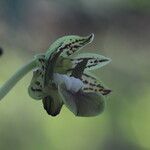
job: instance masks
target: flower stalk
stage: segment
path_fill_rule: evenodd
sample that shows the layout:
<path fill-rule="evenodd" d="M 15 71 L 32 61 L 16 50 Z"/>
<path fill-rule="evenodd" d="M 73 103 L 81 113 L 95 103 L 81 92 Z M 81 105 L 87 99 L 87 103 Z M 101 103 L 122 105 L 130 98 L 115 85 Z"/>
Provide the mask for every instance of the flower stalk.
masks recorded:
<path fill-rule="evenodd" d="M 15 75 L 13 75 L 6 81 L 2 87 L 0 87 L 0 100 L 2 100 L 2 99 L 6 94 L 7 96 L 7 94 L 16 84 L 19 80 L 23 77 L 30 71 L 36 67 L 36 58 L 34 59 L 28 63 L 26 64 L 17 71 L 15 71 L 17 72 L 13 74 Z"/>

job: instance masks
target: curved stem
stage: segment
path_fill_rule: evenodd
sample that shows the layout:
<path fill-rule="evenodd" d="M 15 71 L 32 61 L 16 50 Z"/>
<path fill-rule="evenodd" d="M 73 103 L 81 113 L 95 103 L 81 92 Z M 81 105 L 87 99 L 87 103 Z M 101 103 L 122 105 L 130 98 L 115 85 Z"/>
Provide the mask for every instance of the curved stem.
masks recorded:
<path fill-rule="evenodd" d="M 36 67 L 36 59 L 34 59 L 19 69 L 15 74 L 10 77 L 11 78 L 7 80 L 1 88 L 0 86 L 0 100 L 14 87 L 19 80 L 23 77 L 30 71 L 34 68 Z"/>

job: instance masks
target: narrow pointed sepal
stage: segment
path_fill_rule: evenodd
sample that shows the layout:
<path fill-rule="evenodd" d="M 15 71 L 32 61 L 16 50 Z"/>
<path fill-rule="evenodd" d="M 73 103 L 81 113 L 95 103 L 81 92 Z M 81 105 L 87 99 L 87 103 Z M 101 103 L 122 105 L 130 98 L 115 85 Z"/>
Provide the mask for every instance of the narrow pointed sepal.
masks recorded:
<path fill-rule="evenodd" d="M 90 73 L 89 72 L 85 72 L 87 73 L 82 74 L 81 81 L 82 81 L 84 85 L 82 89 L 83 91 L 89 93 L 89 92 L 93 92 L 98 93 L 103 95 L 107 95 L 111 93 L 111 90 L 106 87 L 99 79 Z"/>
<path fill-rule="evenodd" d="M 83 37 L 75 35 L 67 36 L 62 37 L 57 40 L 51 45 L 46 54 L 46 58 L 48 59 L 50 55 L 56 55 L 56 53 L 60 53 L 60 55 L 64 57 L 68 57 L 70 56 L 82 48 L 86 45 L 92 42 L 94 38 L 94 34 L 93 33 L 88 36 L 84 37 Z"/>
<path fill-rule="evenodd" d="M 84 53 L 80 54 L 72 59 L 72 68 L 75 68 L 76 65 L 81 62 L 85 60 L 87 60 L 87 63 L 85 67 L 85 70 L 91 70 L 100 68 L 108 64 L 109 62 L 110 64 L 111 59 L 101 55 L 90 53 Z"/>

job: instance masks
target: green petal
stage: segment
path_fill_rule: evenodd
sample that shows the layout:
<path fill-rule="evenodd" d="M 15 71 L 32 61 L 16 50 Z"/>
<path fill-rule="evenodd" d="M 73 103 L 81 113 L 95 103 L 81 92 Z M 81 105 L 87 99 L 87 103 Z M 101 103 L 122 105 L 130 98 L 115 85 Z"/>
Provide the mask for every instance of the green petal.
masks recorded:
<path fill-rule="evenodd" d="M 35 56 L 39 59 L 37 59 L 37 66 L 36 70 L 33 71 L 33 75 L 32 79 L 28 88 L 28 92 L 30 96 L 34 99 L 39 100 L 43 98 L 44 96 L 45 98 L 44 89 L 43 91 L 44 87 L 44 83 L 45 71 L 46 67 L 45 69 L 46 65 L 45 67 L 46 63 L 45 65 L 45 58 L 44 54 L 43 56 L 41 55 Z"/>
<path fill-rule="evenodd" d="M 99 93 L 103 95 L 107 95 L 112 91 L 106 87 L 97 77 L 92 74 L 88 72 L 87 72 L 83 74 L 82 75 L 81 79 L 84 84 L 84 87 L 82 89 L 83 91 L 89 93 L 87 92 L 92 92 Z"/>
<path fill-rule="evenodd" d="M 100 68 L 108 64 L 109 62 L 110 64 L 111 59 L 101 55 L 90 53 L 84 53 L 80 54 L 76 57 L 72 59 L 72 68 L 73 68 L 79 63 L 84 60 L 88 60 L 86 66 L 85 65 L 85 70 L 91 70 Z"/>
<path fill-rule="evenodd" d="M 85 93 L 81 91 L 76 92 L 78 93 L 73 93 L 67 90 L 64 84 L 60 84 L 58 90 L 59 88 L 59 92 L 62 98 L 64 103 L 68 108 L 71 112 L 72 112 L 77 116 L 87 117 L 91 116 L 95 116 L 101 113 L 104 109 L 105 104 L 104 99 L 104 97 L 102 95 L 94 93 Z"/>
<path fill-rule="evenodd" d="M 62 53 L 60 54 L 64 57 L 67 57 L 73 54 L 79 50 L 86 45 L 92 42 L 94 37 L 94 34 L 91 34 L 91 35 L 84 37 L 77 36 L 75 35 L 65 36 L 60 38 L 53 43 L 48 50 L 46 54 L 46 59 L 48 59 L 52 53 L 52 55 L 53 55 L 57 53 Z"/>

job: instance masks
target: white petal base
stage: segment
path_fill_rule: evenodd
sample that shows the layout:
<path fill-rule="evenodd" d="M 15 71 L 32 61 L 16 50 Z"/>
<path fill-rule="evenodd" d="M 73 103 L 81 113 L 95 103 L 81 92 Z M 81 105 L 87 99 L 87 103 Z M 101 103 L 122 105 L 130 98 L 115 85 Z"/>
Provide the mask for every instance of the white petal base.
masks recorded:
<path fill-rule="evenodd" d="M 69 76 L 56 73 L 54 73 L 53 79 L 56 85 L 59 85 L 63 83 L 65 84 L 68 91 L 76 92 L 80 90 L 84 85 L 82 81 L 81 80 L 74 77 L 69 77 Z"/>

